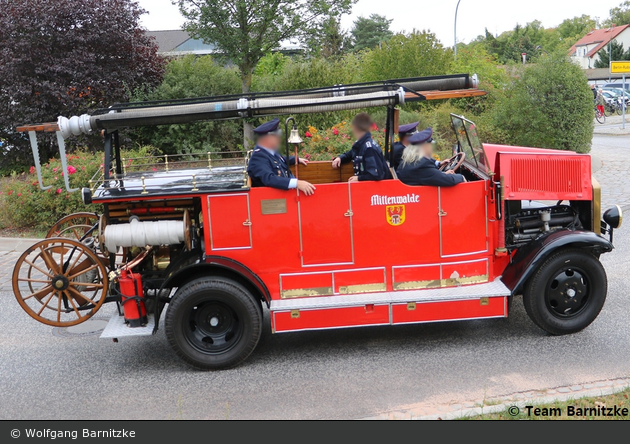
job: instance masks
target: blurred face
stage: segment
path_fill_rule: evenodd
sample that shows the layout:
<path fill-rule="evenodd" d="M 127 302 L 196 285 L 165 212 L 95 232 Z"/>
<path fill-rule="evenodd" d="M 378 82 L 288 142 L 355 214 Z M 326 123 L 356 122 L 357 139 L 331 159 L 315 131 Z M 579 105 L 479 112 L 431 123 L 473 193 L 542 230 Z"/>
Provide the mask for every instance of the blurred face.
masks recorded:
<path fill-rule="evenodd" d="M 358 139 L 362 137 L 365 133 L 365 132 L 353 125 L 352 126 L 352 132 L 355 139 Z"/>
<path fill-rule="evenodd" d="M 406 135 L 400 138 L 400 143 L 404 145 L 405 146 L 409 146 L 410 143 L 409 142 L 410 135 Z"/>
<path fill-rule="evenodd" d="M 431 157 L 433 154 L 433 143 L 425 143 L 421 145 L 422 152 L 424 153 L 425 157 Z"/>
<path fill-rule="evenodd" d="M 275 151 L 279 151 L 281 144 L 281 140 L 279 135 L 273 134 L 269 134 L 259 137 L 258 144 L 263 147 Z"/>

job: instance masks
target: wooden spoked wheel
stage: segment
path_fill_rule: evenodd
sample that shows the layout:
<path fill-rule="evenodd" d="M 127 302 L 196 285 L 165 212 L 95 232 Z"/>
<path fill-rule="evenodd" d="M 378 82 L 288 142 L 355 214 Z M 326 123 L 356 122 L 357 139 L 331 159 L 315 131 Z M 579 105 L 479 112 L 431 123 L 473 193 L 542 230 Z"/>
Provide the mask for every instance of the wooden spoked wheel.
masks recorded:
<path fill-rule="evenodd" d="M 47 234 L 46 238 L 60 237 L 80 240 L 99 220 L 97 215 L 93 213 L 76 213 L 67 216 L 61 219 L 53 225 Z M 92 236 L 96 237 L 97 233 L 95 229 Z"/>
<path fill-rule="evenodd" d="M 108 278 L 103 258 L 99 257 L 87 246 L 75 240 L 66 238 L 52 238 L 43 240 L 35 244 L 22 254 L 15 266 L 12 280 L 14 293 L 18 302 L 31 317 L 47 325 L 59 327 L 66 327 L 79 324 L 90 318 L 100 309 L 106 298 L 108 286 Z"/>

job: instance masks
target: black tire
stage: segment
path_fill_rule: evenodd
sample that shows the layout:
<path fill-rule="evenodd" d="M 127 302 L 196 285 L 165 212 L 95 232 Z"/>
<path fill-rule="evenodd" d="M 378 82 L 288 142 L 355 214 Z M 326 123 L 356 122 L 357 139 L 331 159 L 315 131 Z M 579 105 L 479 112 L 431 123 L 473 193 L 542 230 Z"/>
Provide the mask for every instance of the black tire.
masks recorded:
<path fill-rule="evenodd" d="M 600 124 L 604 124 L 606 121 L 606 119 L 605 114 L 599 114 L 599 112 L 596 112 L 596 119 Z"/>
<path fill-rule="evenodd" d="M 240 284 L 230 279 L 219 277 L 207 277 L 197 279 L 183 286 L 177 291 L 169 305 L 165 319 L 165 330 L 168 341 L 178 356 L 194 368 L 202 370 L 214 370 L 230 368 L 239 365 L 252 353 L 259 341 L 262 329 L 262 314 L 260 303 Z"/>
<path fill-rule="evenodd" d="M 612 105 L 606 105 L 604 108 L 605 112 L 604 113 L 606 117 L 609 117 L 613 115 L 615 111 L 614 106 Z"/>
<path fill-rule="evenodd" d="M 547 332 L 554 335 L 561 335 L 574 333 L 582 330 L 591 324 L 596 318 L 604 305 L 607 293 L 607 279 L 605 271 L 599 260 L 591 254 L 583 250 L 571 249 L 565 249 L 554 254 L 544 262 L 526 284 L 523 296 L 523 300 L 526 311 L 534 323 Z"/>

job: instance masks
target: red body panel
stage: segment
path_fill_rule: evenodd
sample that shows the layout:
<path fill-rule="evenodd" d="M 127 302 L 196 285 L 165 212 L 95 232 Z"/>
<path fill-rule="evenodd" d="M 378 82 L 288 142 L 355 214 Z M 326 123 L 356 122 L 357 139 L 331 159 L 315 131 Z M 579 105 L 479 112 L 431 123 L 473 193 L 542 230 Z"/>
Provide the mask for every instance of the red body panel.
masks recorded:
<path fill-rule="evenodd" d="M 506 305 L 506 297 L 494 297 L 487 300 L 487 305 L 482 304 L 480 300 L 471 300 L 440 302 L 430 302 L 418 304 L 411 307 L 407 304 L 393 304 L 392 309 L 392 324 L 419 323 L 441 321 L 473 319 L 482 318 L 503 317 L 507 316 Z"/>
<path fill-rule="evenodd" d="M 393 275 L 398 285 L 408 283 L 404 289 L 425 288 L 429 281 L 440 281 L 460 277 L 478 277 L 477 282 L 495 279 L 493 247 L 487 234 L 494 219 L 487 216 L 488 184 L 483 181 L 468 183 L 449 189 L 433 187 L 409 187 L 398 181 L 391 180 L 382 182 L 341 183 L 318 185 L 314 196 L 298 195 L 297 190 L 284 191 L 267 188 L 254 188 L 249 191 L 249 201 L 240 193 L 205 199 L 203 209 L 204 219 L 212 222 L 204 225 L 207 254 L 225 256 L 243 264 L 260 277 L 268 288 L 272 298 L 342 294 L 366 291 L 395 291 Z M 216 226 L 226 235 L 232 228 L 243 235 L 229 238 L 242 240 L 237 244 L 217 243 Z M 278 203 L 287 211 L 270 213 L 261 205 L 261 201 Z M 243 225 L 249 220 L 251 227 L 251 247 Z M 417 287 L 412 286 L 415 281 L 421 282 Z"/>
<path fill-rule="evenodd" d="M 506 200 L 592 200 L 591 175 L 591 158 L 587 155 L 541 154 L 499 153 L 499 172 L 504 182 L 504 196 Z"/>
<path fill-rule="evenodd" d="M 505 293 L 494 293 L 488 298 L 470 292 L 462 298 L 453 297 L 450 288 L 494 282 L 509 264 L 509 257 L 501 248 L 504 244 L 499 237 L 504 235 L 497 217 L 500 201 L 490 180 L 478 180 L 447 188 L 424 186 L 408 186 L 397 180 L 378 182 L 330 183 L 318 184 L 314 196 L 306 196 L 295 190 L 286 191 L 268 188 L 255 188 L 217 194 L 178 196 L 183 197 L 201 197 L 202 215 L 206 255 L 224 257 L 239 263 L 259 277 L 271 296 L 271 318 L 273 331 L 284 331 L 499 317 L 507 314 Z M 504 197 L 508 200 L 592 200 L 590 156 L 565 152 L 485 145 L 491 170 L 495 172 L 494 181 L 502 180 Z M 309 297 L 334 297 L 333 303 L 311 308 L 299 301 L 292 305 L 272 302 Z M 364 303 L 352 295 L 374 295 L 378 301 L 386 301 L 390 294 L 392 303 Z M 436 300 L 422 298 L 426 289 L 445 289 Z M 419 298 L 404 303 L 408 294 Z"/>
<path fill-rule="evenodd" d="M 389 305 L 367 305 L 365 306 L 348 307 L 313 310 L 300 310 L 299 312 L 281 311 L 272 313 L 272 332 L 307 330 L 378 325 L 389 325 Z"/>

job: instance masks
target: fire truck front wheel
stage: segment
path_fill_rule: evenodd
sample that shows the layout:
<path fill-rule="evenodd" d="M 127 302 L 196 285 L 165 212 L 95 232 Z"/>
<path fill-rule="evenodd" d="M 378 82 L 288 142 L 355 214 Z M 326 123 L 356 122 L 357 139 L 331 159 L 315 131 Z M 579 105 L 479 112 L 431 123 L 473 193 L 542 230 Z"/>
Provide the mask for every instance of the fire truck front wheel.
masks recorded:
<path fill-rule="evenodd" d="M 563 335 L 577 332 L 587 327 L 596 319 L 604 304 L 607 293 L 607 279 L 605 271 L 599 260 L 589 252 L 578 249 L 566 249 L 558 252 L 550 256 L 540 267 L 526 285 L 523 294 L 523 300 L 526 311 L 534 323 L 547 332 L 554 335 Z"/>
<path fill-rule="evenodd" d="M 240 284 L 230 279 L 219 277 L 208 277 L 195 280 L 181 287 L 174 296 L 168 307 L 165 320 L 165 332 L 170 344 L 179 357 L 196 369 L 205 370 L 225 369 L 239 365 L 252 353 L 260 339 L 262 327 L 262 315 L 259 302 Z"/>

